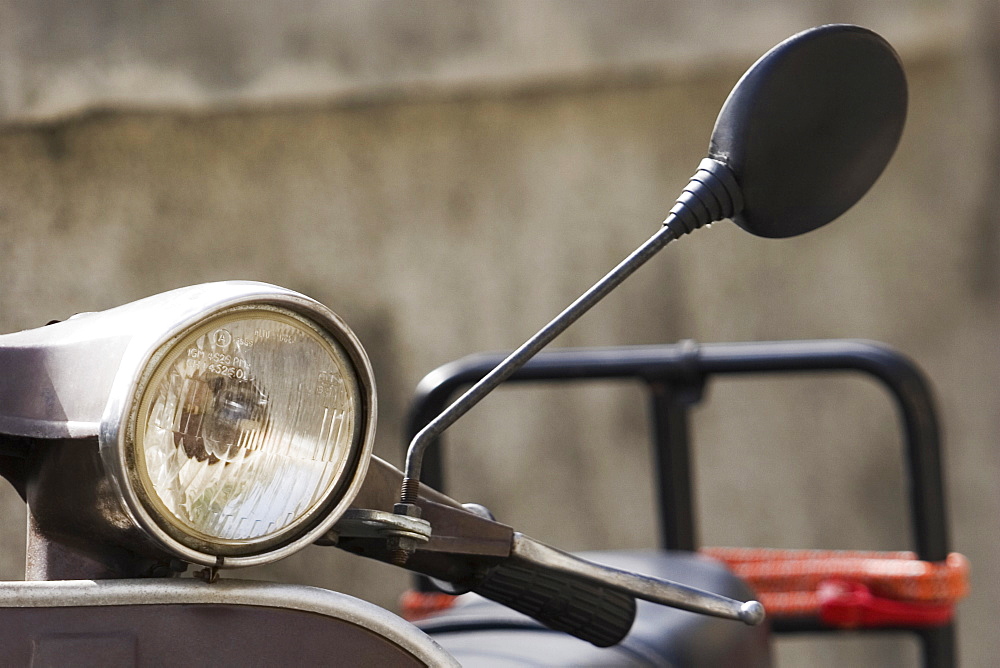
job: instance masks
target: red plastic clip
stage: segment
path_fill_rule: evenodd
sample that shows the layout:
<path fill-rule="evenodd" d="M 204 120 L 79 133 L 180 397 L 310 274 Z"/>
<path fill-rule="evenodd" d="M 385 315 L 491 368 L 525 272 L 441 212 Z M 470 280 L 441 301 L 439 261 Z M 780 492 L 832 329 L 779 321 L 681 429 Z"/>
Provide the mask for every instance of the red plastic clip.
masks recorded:
<path fill-rule="evenodd" d="M 931 627 L 946 625 L 953 618 L 954 606 L 950 603 L 928 603 L 906 602 L 875 596 L 867 586 L 859 583 L 842 580 L 829 580 L 820 584 L 817 591 L 820 601 L 820 618 L 825 625 L 838 628 Z"/>

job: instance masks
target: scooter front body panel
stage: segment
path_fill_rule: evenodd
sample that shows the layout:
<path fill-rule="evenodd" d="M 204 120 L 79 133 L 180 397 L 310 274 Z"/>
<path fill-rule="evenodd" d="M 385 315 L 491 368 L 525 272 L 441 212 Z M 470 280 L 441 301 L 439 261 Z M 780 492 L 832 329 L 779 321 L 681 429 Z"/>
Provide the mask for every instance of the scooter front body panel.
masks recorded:
<path fill-rule="evenodd" d="M 374 605 L 346 595 L 310 587 L 226 580 L 210 584 L 195 580 L 154 580 L 0 582 L 0 664 L 14 666 L 83 666 L 252 665 L 257 666 L 312 665 L 445 666 L 459 665 L 437 643 L 402 619 Z"/>

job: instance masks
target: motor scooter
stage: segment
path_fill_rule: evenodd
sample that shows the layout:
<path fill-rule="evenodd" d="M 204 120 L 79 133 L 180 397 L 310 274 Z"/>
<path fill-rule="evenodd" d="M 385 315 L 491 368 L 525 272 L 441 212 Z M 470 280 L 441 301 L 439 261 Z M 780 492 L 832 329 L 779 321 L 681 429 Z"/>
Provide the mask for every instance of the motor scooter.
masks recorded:
<path fill-rule="evenodd" d="M 857 26 L 831 25 L 800 33 L 770 50 L 742 76 L 720 112 L 707 154 L 662 225 L 650 239 L 513 353 L 431 374 L 414 409 L 413 434 L 402 470 L 372 454 L 378 402 L 371 364 L 358 338 L 336 313 L 304 295 L 272 285 L 238 280 L 193 286 L 0 338 L 0 471 L 28 504 L 26 581 L 0 583 L 0 654 L 5 665 L 692 665 L 769 666 L 771 630 L 872 627 L 918 631 L 932 666 L 953 663 L 952 610 L 968 566 L 949 554 L 933 407 L 920 373 L 893 353 L 868 343 L 819 344 L 818 357 L 833 368 L 882 369 L 905 409 L 918 554 L 852 555 L 848 572 L 835 554 L 792 558 L 789 573 L 816 580 L 813 561 L 823 562 L 822 591 L 796 608 L 771 595 L 758 553 L 695 553 L 684 463 L 683 412 L 675 391 L 680 377 L 693 388 L 710 374 L 819 364 L 792 343 L 728 351 L 707 346 L 537 353 L 668 243 L 724 218 L 759 236 L 781 238 L 802 234 L 833 220 L 855 203 L 881 174 L 900 138 L 908 99 L 899 57 L 879 35 Z M 663 430 L 675 445 L 660 449 L 667 552 L 574 555 L 546 545 L 498 521 L 482 506 L 460 503 L 433 487 L 440 482 L 432 449 L 445 430 L 503 382 L 551 375 L 580 378 L 623 371 L 653 381 Z M 272 563 L 310 545 L 333 547 L 408 569 L 423 578 L 413 599 L 423 618 L 414 624 L 371 604 L 329 590 L 229 578 L 228 569 Z"/>

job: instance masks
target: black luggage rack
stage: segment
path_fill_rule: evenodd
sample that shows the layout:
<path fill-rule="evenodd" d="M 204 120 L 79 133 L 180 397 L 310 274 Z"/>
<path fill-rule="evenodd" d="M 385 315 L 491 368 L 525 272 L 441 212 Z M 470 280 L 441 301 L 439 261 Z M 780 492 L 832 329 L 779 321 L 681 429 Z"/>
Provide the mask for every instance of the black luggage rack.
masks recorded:
<path fill-rule="evenodd" d="M 689 341 L 668 345 L 558 350 L 541 353 L 516 372 L 508 382 L 551 381 L 590 381 L 602 379 L 634 379 L 643 382 L 651 401 L 652 437 L 656 461 L 661 548 L 673 550 L 697 551 L 690 461 L 689 410 L 702 399 L 706 382 L 713 376 L 815 372 L 860 372 L 878 380 L 893 399 L 899 411 L 909 487 L 909 507 L 915 551 L 920 560 L 943 563 L 949 553 L 949 546 L 938 423 L 929 384 L 914 363 L 897 351 L 883 344 L 857 340 L 819 340 L 807 341 L 699 344 Z M 459 391 L 481 379 L 504 358 L 505 354 L 475 354 L 444 365 L 427 375 L 417 388 L 410 410 L 407 433 L 410 438 L 445 408 Z M 944 668 L 955 665 L 955 639 L 953 623 L 944 626 L 929 628 L 860 629 L 869 632 L 914 632 L 920 637 L 925 667 Z M 444 481 L 440 442 L 425 455 L 422 482 L 443 491 Z M 818 619 L 776 619 L 771 626 L 778 633 L 818 632 L 836 630 L 822 625 Z"/>

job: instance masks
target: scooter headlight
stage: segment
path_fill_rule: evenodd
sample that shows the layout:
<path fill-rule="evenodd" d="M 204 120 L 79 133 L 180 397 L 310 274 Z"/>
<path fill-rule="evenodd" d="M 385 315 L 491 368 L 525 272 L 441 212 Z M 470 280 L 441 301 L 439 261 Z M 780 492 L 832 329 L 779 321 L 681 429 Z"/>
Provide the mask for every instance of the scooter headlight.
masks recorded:
<path fill-rule="evenodd" d="M 140 391 L 125 458 L 139 499 L 167 533 L 192 548 L 233 555 L 256 551 L 295 532 L 323 509 L 339 485 L 355 451 L 359 428 L 360 392 L 352 365 L 340 344 L 304 318 L 285 310 L 251 307 L 223 313 L 199 325 L 181 337 L 159 359 Z"/>
<path fill-rule="evenodd" d="M 375 427 L 375 394 L 370 362 L 353 333 L 337 316 L 318 303 L 290 291 L 261 284 L 232 282 L 187 288 L 137 303 L 121 316 L 130 320 L 148 313 L 150 338 L 137 334 L 130 343 L 113 386 L 101 433 L 101 451 L 129 518 L 163 548 L 186 561 L 219 566 L 248 566 L 275 561 L 315 541 L 343 514 L 360 488 L 370 459 Z"/>

